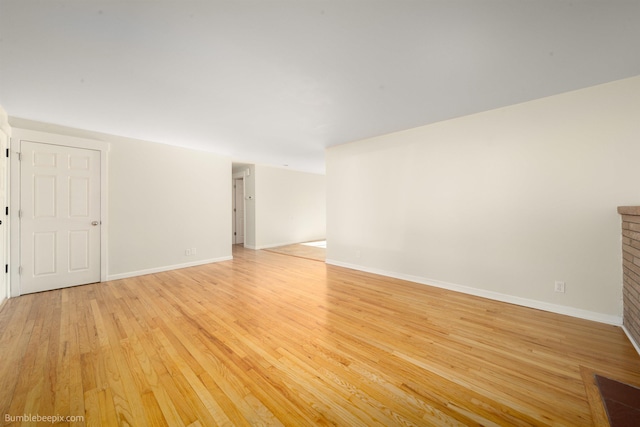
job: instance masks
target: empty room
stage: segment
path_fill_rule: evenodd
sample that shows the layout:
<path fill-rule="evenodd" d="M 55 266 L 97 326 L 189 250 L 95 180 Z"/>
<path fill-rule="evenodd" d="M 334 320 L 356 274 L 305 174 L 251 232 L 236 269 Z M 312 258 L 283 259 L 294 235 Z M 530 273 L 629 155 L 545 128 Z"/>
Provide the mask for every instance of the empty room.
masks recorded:
<path fill-rule="evenodd" d="M 0 413 L 2 425 L 137 426 L 640 426 L 640 1 L 499 0 L 237 0 L 0 0 L 0 247 Z"/>

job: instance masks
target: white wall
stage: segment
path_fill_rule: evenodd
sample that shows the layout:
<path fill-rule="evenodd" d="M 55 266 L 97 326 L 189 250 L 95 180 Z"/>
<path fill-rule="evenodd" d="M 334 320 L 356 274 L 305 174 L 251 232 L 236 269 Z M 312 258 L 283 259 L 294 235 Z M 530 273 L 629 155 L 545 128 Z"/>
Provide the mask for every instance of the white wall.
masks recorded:
<path fill-rule="evenodd" d="M 83 138 L 95 139 L 110 143 L 108 166 L 108 277 L 114 279 L 223 260 L 231 258 L 231 159 L 219 155 L 161 144 L 52 125 L 10 117 L 10 122 L 17 127 Z M 187 256 L 184 250 L 196 248 L 196 254 Z"/>
<path fill-rule="evenodd" d="M 245 233 L 244 246 L 252 249 L 256 249 L 256 206 L 255 202 L 256 184 L 256 175 L 255 171 L 256 169 L 255 165 L 250 165 L 248 168 L 249 172 L 245 174 L 244 181 L 245 189 Z"/>
<path fill-rule="evenodd" d="M 110 221 L 109 252 L 109 276 L 118 276 L 166 267 L 177 267 L 187 264 L 194 264 L 231 258 L 231 159 L 213 154 L 148 142 L 113 139 L 111 143 L 109 170 L 109 217 Z M 185 256 L 185 249 L 196 248 L 196 255 Z"/>
<path fill-rule="evenodd" d="M 251 209 L 251 205 L 255 204 L 255 237 L 254 246 L 247 240 L 247 246 L 259 249 L 309 241 L 324 239 L 326 234 L 326 177 L 322 175 L 260 165 L 255 165 L 253 172 L 246 183 L 246 195 L 255 195 L 255 201 L 247 201 L 246 208 L 248 213 Z M 247 224 L 247 235 L 251 232 Z"/>
<path fill-rule="evenodd" d="M 616 206 L 640 204 L 640 77 L 637 77 L 331 148 L 327 152 L 328 216 L 327 220 L 328 262 L 432 284 L 484 296 L 611 323 L 621 323 L 622 284 L 620 222 Z M 555 280 L 566 281 L 566 293 L 554 293 Z"/>

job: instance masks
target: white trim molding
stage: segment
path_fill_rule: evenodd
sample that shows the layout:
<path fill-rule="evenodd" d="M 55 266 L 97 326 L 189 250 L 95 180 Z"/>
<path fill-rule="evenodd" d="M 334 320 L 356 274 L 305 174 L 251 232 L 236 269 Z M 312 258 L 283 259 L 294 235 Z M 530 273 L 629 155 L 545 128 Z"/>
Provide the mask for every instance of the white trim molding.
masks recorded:
<path fill-rule="evenodd" d="M 640 355 L 640 346 L 634 339 L 626 327 L 627 326 L 622 325 L 622 328 L 629 340 L 631 342 L 635 349 L 638 354 Z"/>
<path fill-rule="evenodd" d="M 4 226 L 3 239 L 0 243 L 3 247 L 0 249 L 4 254 L 4 258 L 1 264 L 11 265 L 10 248 L 9 244 L 11 235 L 10 230 L 10 224 L 11 222 L 7 216 L 2 227 Z M 0 108 L 0 137 L 7 142 L 5 148 L 10 149 L 10 140 L 12 133 L 11 127 L 8 121 L 8 115 L 1 105 Z M 5 204 L 0 207 L 4 210 L 10 203 L 10 161 L 6 160 L 2 181 L 3 182 L 5 199 L 1 202 Z M 9 274 L 5 274 L 3 284 L 0 290 L 0 311 L 7 299 L 11 296 L 11 282 Z M 1 156 L 6 154 L 0 153 Z"/>
<path fill-rule="evenodd" d="M 0 131 L 3 131 L 9 137 L 11 137 L 11 127 L 8 121 L 8 116 L 5 110 L 0 105 Z"/>
<path fill-rule="evenodd" d="M 440 288 L 512 304 L 545 311 L 617 326 L 622 326 L 622 316 L 611 315 L 550 303 L 484 290 L 462 285 L 449 283 L 431 279 L 383 270 L 327 259 L 327 264 L 365 272 Z"/>
<path fill-rule="evenodd" d="M 160 267 L 142 270 L 130 272 L 116 274 L 108 276 L 107 280 L 111 281 L 157 273 L 174 270 L 192 267 L 202 265 L 226 261 L 234 259 L 232 256 L 226 256 L 217 258 L 197 261 L 186 263 Z"/>

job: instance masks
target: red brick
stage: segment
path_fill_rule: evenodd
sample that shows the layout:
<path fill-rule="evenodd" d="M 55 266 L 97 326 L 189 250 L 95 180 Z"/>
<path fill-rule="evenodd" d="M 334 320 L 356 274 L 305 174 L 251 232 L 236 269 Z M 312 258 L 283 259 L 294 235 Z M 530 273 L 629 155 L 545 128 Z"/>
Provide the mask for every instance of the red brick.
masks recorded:
<path fill-rule="evenodd" d="M 633 240 L 640 240 L 640 232 L 638 232 L 627 230 L 623 230 L 622 233 L 623 236 L 628 237 Z"/>
<path fill-rule="evenodd" d="M 622 215 L 622 221 L 625 222 L 640 223 L 640 216 L 636 215 Z"/>
<path fill-rule="evenodd" d="M 632 255 L 636 258 L 640 258 L 640 249 L 637 249 L 629 245 L 623 245 L 623 251 Z"/>

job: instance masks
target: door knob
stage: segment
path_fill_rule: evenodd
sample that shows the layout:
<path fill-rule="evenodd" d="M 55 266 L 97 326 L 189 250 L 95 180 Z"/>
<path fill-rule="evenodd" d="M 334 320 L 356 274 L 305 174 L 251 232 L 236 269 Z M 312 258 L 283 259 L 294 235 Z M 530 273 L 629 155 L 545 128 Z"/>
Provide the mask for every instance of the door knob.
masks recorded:
<path fill-rule="evenodd" d="M 100 222 L 98 221 L 92 221 L 91 224 L 92 226 L 96 226 L 100 224 Z"/>

